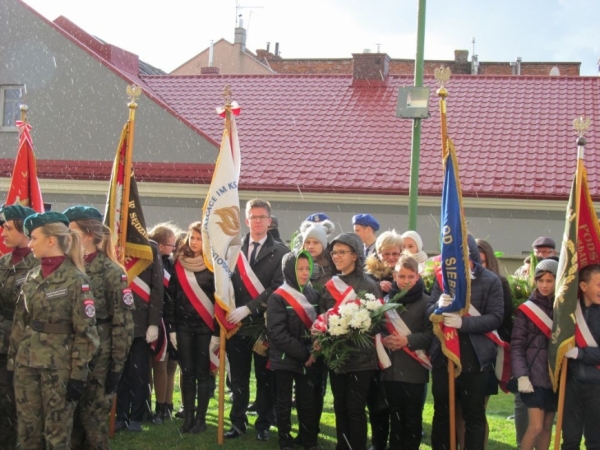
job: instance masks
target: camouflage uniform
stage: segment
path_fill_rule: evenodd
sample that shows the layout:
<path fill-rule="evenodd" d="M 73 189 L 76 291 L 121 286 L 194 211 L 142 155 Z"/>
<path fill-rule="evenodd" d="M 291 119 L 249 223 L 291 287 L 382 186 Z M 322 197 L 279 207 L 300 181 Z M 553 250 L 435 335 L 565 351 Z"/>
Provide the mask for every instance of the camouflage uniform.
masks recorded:
<path fill-rule="evenodd" d="M 28 274 L 16 307 L 8 357 L 8 370 L 15 370 L 14 384 L 18 421 L 18 433 L 20 448 L 36 450 L 47 448 L 58 449 L 70 449 L 73 415 L 76 403 L 67 400 L 67 387 L 70 379 L 83 381 L 87 379 L 89 370 L 88 365 L 99 345 L 99 339 L 95 324 L 95 308 L 87 277 L 77 270 L 68 257 L 55 271 L 43 279 L 41 267 L 33 268 Z"/>
<path fill-rule="evenodd" d="M 14 265 L 12 259 L 12 252 L 0 257 L 0 449 L 15 449 L 17 440 L 16 425 L 16 411 L 13 386 L 9 385 L 6 372 L 7 366 L 7 355 L 16 302 L 27 274 L 30 269 L 40 263 L 31 253 Z"/>
<path fill-rule="evenodd" d="M 135 308 L 132 292 L 128 287 L 127 276 L 122 268 L 107 257 L 105 253 L 99 251 L 92 261 L 85 265 L 86 273 L 90 280 L 96 308 L 96 322 L 100 343 L 100 347 L 90 363 L 90 373 L 88 377 L 88 383 L 76 409 L 74 420 L 72 447 L 77 448 L 109 449 L 107 420 L 109 415 L 113 395 L 106 395 L 106 381 L 111 372 L 121 373 L 133 339 L 134 325 L 131 311 Z"/>

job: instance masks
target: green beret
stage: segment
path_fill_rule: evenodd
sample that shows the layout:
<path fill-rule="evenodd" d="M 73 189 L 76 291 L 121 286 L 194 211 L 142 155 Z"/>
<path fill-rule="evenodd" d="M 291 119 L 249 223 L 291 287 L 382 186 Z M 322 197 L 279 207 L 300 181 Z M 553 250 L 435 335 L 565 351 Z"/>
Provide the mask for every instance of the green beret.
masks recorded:
<path fill-rule="evenodd" d="M 36 213 L 33 209 L 28 207 L 17 204 L 13 204 L 15 205 L 4 206 L 0 212 L 0 221 L 4 222 L 17 219 L 23 219 L 23 220 L 27 217 Z"/>
<path fill-rule="evenodd" d="M 25 219 L 23 227 L 24 227 L 24 234 L 29 237 L 31 237 L 31 232 L 35 229 L 44 225 L 54 223 L 62 223 L 68 227 L 69 225 L 69 221 L 65 215 L 61 213 L 55 212 L 50 211 L 50 212 L 41 213 L 37 213 L 29 216 Z"/>
<path fill-rule="evenodd" d="M 88 219 L 94 219 L 99 221 L 103 221 L 103 216 L 98 209 L 94 207 L 77 205 L 78 206 L 73 206 L 65 210 L 63 213 L 68 219 L 71 222 L 79 220 Z"/>

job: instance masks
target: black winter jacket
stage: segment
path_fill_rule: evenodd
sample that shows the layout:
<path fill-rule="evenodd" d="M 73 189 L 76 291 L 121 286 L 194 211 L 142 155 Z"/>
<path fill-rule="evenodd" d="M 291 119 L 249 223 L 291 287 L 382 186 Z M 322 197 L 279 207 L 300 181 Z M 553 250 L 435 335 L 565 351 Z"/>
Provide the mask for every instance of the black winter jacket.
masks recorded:
<path fill-rule="evenodd" d="M 182 329 L 207 334 L 212 332 L 209 327 L 200 316 L 185 293 L 181 285 L 175 269 L 173 269 L 168 290 L 168 304 L 166 310 L 166 316 L 169 332 L 174 332 Z M 195 273 L 194 274 L 198 284 L 213 304 L 213 306 L 215 301 L 214 297 L 215 289 L 214 275 L 210 270 L 206 269 Z M 218 324 L 215 318 L 213 324 L 213 329 L 218 329 Z M 174 264 L 181 264 L 177 262 Z"/>
<path fill-rule="evenodd" d="M 415 285 L 396 302 L 405 306 L 405 310 L 398 313 L 411 332 L 407 337 L 409 343 L 408 347 L 413 351 L 420 350 L 428 351 L 433 339 L 433 333 L 432 324 L 427 313 L 429 298 L 424 292 L 424 281 L 420 278 Z M 383 371 L 383 381 L 396 381 L 412 383 L 427 383 L 429 378 L 429 371 L 411 356 L 401 349 L 391 352 L 392 366 Z M 386 303 L 401 291 L 394 283 L 390 292 L 386 299 Z"/>
<path fill-rule="evenodd" d="M 283 276 L 281 268 L 281 261 L 284 255 L 290 250 L 282 244 L 274 240 L 270 233 L 265 242 L 261 247 L 254 264 L 251 268 L 265 289 L 262 294 L 253 299 L 245 287 L 237 268 L 234 271 L 231 278 L 234 290 L 236 307 L 247 306 L 251 312 L 251 316 L 247 317 L 242 323 L 247 323 L 251 321 L 253 317 L 257 317 L 261 315 L 265 312 L 267 305 L 267 301 L 273 291 L 283 284 Z M 245 237 L 240 251 L 247 255 L 250 237 L 248 233 Z"/>
<path fill-rule="evenodd" d="M 548 363 L 548 350 L 549 340 L 543 332 L 521 310 L 517 310 L 512 332 L 510 346 L 512 375 L 516 378 L 523 376 L 528 376 L 532 385 L 545 388 L 552 388 L 549 372 Z M 553 315 L 553 305 L 554 297 L 549 298 L 541 295 L 537 288 L 528 299 L 534 303 L 545 313 L 552 319 Z"/>
<path fill-rule="evenodd" d="M 276 293 L 272 293 L 268 300 L 266 317 L 269 346 L 269 356 L 272 370 L 284 370 L 304 373 L 306 368 L 303 364 L 309 359 L 312 346 L 310 331 L 295 311 L 284 298 Z M 319 295 L 309 284 L 302 289 L 298 285 L 296 274 L 296 266 L 298 253 L 293 252 L 285 255 L 282 261 L 284 279 L 287 285 L 302 293 L 314 308 L 315 316 L 318 311 L 318 305 Z M 299 254 L 309 254 L 303 250 Z"/>
<path fill-rule="evenodd" d="M 471 280 L 471 303 L 481 315 L 477 316 L 462 316 L 462 327 L 458 330 L 459 338 L 463 339 L 468 336 L 477 357 L 481 370 L 488 370 L 495 362 L 497 352 L 496 345 L 484 334 L 495 330 L 501 325 L 504 315 L 504 302 L 501 281 L 497 275 L 477 263 L 473 274 L 475 278 Z M 436 280 L 431 293 L 431 302 L 430 313 L 435 310 L 437 301 L 443 292 Z M 432 360 L 437 359 L 442 355 L 439 339 L 433 339 L 430 353 Z"/>
<path fill-rule="evenodd" d="M 364 248 L 362 242 L 358 236 L 353 233 L 344 233 L 334 239 L 330 245 L 331 249 L 335 243 L 341 243 L 347 245 L 355 251 L 357 256 L 355 267 L 355 271 L 346 275 L 338 274 L 339 278 L 354 289 L 356 293 L 363 291 L 374 295 L 380 299 L 382 295 L 380 288 L 374 280 L 364 273 L 363 269 L 364 265 Z M 354 353 L 352 358 L 338 371 L 344 373 L 367 370 L 378 370 L 378 364 L 376 352 L 374 348 L 366 349 L 360 348 Z M 324 313 L 335 306 L 336 301 L 326 287 L 323 292 L 319 306 L 319 312 Z"/>
<path fill-rule="evenodd" d="M 162 261 L 159 255 L 157 243 L 153 241 L 149 241 L 152 248 L 153 256 L 153 263 L 146 268 L 138 277 L 150 287 L 150 299 L 148 303 L 144 300 L 133 290 L 135 309 L 132 314 L 135 326 L 134 337 L 145 337 L 147 330 L 150 325 L 154 325 L 160 327 L 160 323 L 163 316 L 164 296 L 164 284 L 163 286 L 164 275 Z"/>
<path fill-rule="evenodd" d="M 579 382 L 587 383 L 600 384 L 600 368 L 597 367 L 600 365 L 600 347 L 587 347 L 579 349 L 578 358 L 574 360 L 569 360 L 569 366 L 568 373 Z M 582 300 L 580 300 L 583 314 L 589 329 L 596 342 L 600 345 L 600 305 L 592 304 L 587 308 Z"/>

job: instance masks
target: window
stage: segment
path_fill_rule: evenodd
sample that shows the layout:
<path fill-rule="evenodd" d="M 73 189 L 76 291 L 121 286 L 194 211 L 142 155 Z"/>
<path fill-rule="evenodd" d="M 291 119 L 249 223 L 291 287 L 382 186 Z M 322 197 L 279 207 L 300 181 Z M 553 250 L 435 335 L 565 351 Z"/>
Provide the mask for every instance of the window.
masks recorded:
<path fill-rule="evenodd" d="M 20 108 L 22 93 L 22 86 L 18 85 L 7 85 L 3 86 L 0 86 L 0 103 L 2 104 L 1 117 L 1 124 L 0 131 L 16 131 L 16 121 L 20 119 Z"/>

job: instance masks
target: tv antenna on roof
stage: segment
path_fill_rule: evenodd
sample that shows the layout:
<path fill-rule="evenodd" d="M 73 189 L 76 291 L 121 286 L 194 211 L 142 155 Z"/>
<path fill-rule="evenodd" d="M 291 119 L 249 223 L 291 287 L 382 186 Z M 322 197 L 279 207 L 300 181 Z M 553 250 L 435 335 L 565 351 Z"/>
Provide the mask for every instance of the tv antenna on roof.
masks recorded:
<path fill-rule="evenodd" d="M 243 26 L 242 15 L 240 11 L 243 9 L 261 9 L 264 7 L 260 6 L 243 6 L 239 4 L 239 0 L 236 0 L 236 15 L 235 19 L 236 27 L 241 27 Z"/>

